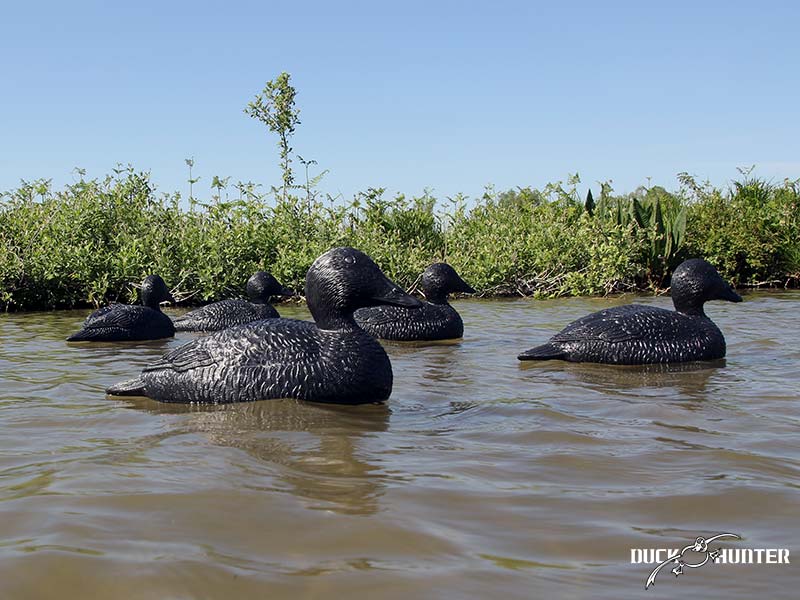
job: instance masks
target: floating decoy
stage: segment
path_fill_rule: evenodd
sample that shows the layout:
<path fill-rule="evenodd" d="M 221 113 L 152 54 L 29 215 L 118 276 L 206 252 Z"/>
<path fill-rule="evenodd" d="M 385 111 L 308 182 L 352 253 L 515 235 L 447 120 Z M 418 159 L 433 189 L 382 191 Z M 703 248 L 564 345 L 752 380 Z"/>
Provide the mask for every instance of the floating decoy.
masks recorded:
<path fill-rule="evenodd" d="M 400 341 L 422 340 L 426 341 L 459 338 L 463 336 L 463 322 L 459 314 L 447 301 L 449 293 L 475 293 L 475 290 L 462 279 L 451 266 L 444 263 L 436 263 L 426 268 L 421 277 L 420 286 L 427 300 L 420 309 L 411 309 L 395 306 L 381 306 L 359 309 L 355 314 L 356 321 L 364 330 L 379 338 Z"/>
<path fill-rule="evenodd" d="M 390 360 L 380 343 L 356 324 L 352 314 L 359 308 L 381 304 L 418 307 L 422 304 L 389 280 L 366 254 L 352 248 L 334 248 L 316 259 L 307 273 L 305 295 L 315 323 L 283 318 L 262 320 L 226 329 L 192 341 L 169 352 L 156 362 L 146 367 L 138 378 L 113 386 L 106 391 L 110 395 L 146 396 L 164 402 L 224 403 L 283 398 L 293 398 L 317 402 L 356 404 L 385 401 L 391 393 L 393 377 Z"/>
<path fill-rule="evenodd" d="M 94 312 L 84 321 L 81 330 L 67 338 L 67 342 L 89 341 L 93 342 L 116 341 L 138 341 L 162 339 L 174 336 L 175 330 L 171 320 L 160 309 L 160 302 L 175 302 L 162 278 L 157 275 L 149 275 L 143 281 L 140 293 L 142 305 L 111 304 Z"/>
<path fill-rule="evenodd" d="M 293 292 L 283 286 L 270 274 L 264 271 L 257 271 L 248 280 L 245 288 L 250 301 L 239 299 L 228 299 L 212 303 L 186 313 L 172 320 L 177 331 L 216 331 L 262 319 L 280 317 L 278 312 L 270 303 L 271 296 L 292 296 Z"/>
<path fill-rule="evenodd" d="M 636 304 L 620 306 L 596 312 L 575 321 L 554 336 L 546 343 L 526 351 L 518 356 L 519 360 L 559 360 L 627 365 L 715 360 L 726 356 L 726 343 L 723 334 L 703 310 L 704 303 L 713 300 L 740 302 L 741 298 L 710 263 L 702 259 L 689 259 L 678 266 L 671 278 L 671 295 L 676 311 Z"/>

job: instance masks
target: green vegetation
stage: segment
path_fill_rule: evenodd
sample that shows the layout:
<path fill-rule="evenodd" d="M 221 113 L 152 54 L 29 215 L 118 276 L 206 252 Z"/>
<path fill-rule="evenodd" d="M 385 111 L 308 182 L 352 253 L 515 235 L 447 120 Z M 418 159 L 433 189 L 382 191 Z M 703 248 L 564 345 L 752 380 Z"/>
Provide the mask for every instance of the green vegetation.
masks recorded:
<path fill-rule="evenodd" d="M 278 134 L 284 183 L 263 195 L 252 181 L 234 184 L 239 196 L 229 200 L 229 177 L 213 177 L 209 202 L 195 199 L 194 159 L 189 159 L 189 199 L 184 203 L 179 193 L 157 195 L 147 175 L 127 166 L 102 179 L 87 179 L 79 169 L 80 181 L 55 191 L 48 180 L 28 182 L 0 195 L 0 308 L 7 310 L 97 306 L 114 300 L 135 301 L 137 284 L 149 273 L 160 273 L 178 297 L 194 304 L 242 294 L 245 281 L 256 268 L 270 271 L 283 283 L 301 290 L 306 270 L 318 255 L 336 245 L 351 245 L 369 253 L 391 278 L 407 288 L 430 262 L 446 259 L 477 289 L 488 295 L 531 295 L 542 297 L 662 289 L 674 267 L 687 257 L 703 256 L 716 265 L 724 276 L 739 285 L 795 285 L 800 279 L 800 179 L 776 184 L 753 178 L 748 170 L 726 190 L 702 184 L 687 174 L 679 175 L 680 188 L 672 193 L 661 187 L 643 187 L 627 195 L 615 195 L 609 184 L 602 184 L 596 203 L 591 193 L 585 202 L 578 196 L 578 175 L 538 190 L 526 187 L 499 193 L 490 188 L 474 202 L 461 195 L 441 202 L 432 196 L 387 198 L 383 189 L 367 189 L 347 203 L 323 195 L 318 188 L 325 171 L 311 178 L 307 169 L 317 162 L 297 157 L 305 169 L 305 185 L 295 186 L 291 167 L 289 139 L 299 121 L 288 73 L 269 83 L 246 111 Z"/>
<path fill-rule="evenodd" d="M 431 261 L 446 259 L 474 286 L 488 295 L 516 294 L 543 296 L 599 294 L 663 287 L 671 270 L 687 256 L 705 256 L 738 285 L 789 285 L 800 280 L 800 183 L 791 180 L 777 186 L 746 177 L 727 190 L 697 185 L 688 177 L 683 190 L 671 194 L 659 186 L 616 197 L 606 185 L 592 211 L 576 196 L 577 179 L 536 190 L 526 188 L 500 193 L 489 190 L 468 209 L 465 197 L 450 199 L 444 212 L 433 196 L 387 198 L 382 189 L 368 189 L 348 204 L 320 201 L 312 191 L 303 197 L 258 195 L 251 184 L 241 184 L 238 200 L 220 198 L 222 179 L 214 178 L 216 192 L 209 203 L 194 202 L 187 211 L 178 194 L 156 195 L 147 175 L 129 167 L 101 180 L 82 180 L 54 192 L 47 181 L 26 182 L 0 199 L 0 306 L 5 310 L 99 305 L 112 300 L 134 301 L 136 284 L 148 273 L 159 273 L 183 297 L 200 303 L 242 293 L 245 281 L 256 268 L 271 270 L 280 281 L 301 290 L 305 272 L 315 257 L 334 245 L 353 245 L 370 254 L 392 279 L 407 287 Z"/>
<path fill-rule="evenodd" d="M 264 88 L 244 110 L 245 113 L 261 122 L 272 132 L 277 134 L 279 138 L 280 162 L 283 175 L 283 185 L 280 190 L 282 200 L 286 201 L 294 180 L 291 164 L 291 155 L 292 149 L 289 144 L 289 139 L 294 133 L 299 122 L 299 109 L 295 109 L 295 101 L 296 91 L 290 83 L 290 75 L 284 71 L 274 80 L 267 82 Z"/>

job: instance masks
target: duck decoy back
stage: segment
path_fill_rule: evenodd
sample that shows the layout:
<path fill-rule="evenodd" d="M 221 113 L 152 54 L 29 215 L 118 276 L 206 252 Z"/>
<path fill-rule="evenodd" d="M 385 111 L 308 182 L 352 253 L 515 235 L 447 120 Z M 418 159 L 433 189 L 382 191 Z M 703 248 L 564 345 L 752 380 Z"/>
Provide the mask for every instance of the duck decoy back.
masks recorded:
<path fill-rule="evenodd" d="M 545 343 L 520 354 L 518 360 L 548 360 L 557 359 L 575 362 L 589 362 L 627 365 L 715 360 L 726 356 L 726 343 L 723 334 L 704 312 L 704 303 L 711 300 L 725 300 L 740 303 L 741 298 L 710 263 L 702 259 L 690 259 L 682 263 L 673 274 L 671 282 L 671 294 L 676 311 L 635 304 L 616 307 L 594 313 L 573 322 Z"/>

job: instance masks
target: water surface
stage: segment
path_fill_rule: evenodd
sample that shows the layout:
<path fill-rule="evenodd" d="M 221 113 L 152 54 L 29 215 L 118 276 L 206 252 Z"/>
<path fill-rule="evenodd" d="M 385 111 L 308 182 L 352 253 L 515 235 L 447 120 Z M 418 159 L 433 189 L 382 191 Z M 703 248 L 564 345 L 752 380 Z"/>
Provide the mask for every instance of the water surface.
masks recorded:
<path fill-rule="evenodd" d="M 153 598 L 565 598 L 675 597 L 685 593 L 711 598 L 795 598 L 800 578 L 796 565 L 709 565 L 676 578 L 665 569 L 647 593 L 643 584 L 653 565 L 630 565 L 630 548 L 680 548 L 699 536 L 732 531 L 744 539 L 727 547 L 800 549 L 800 343 L 800 292 L 761 292 L 747 295 L 743 304 L 711 303 L 707 310 L 728 338 L 728 358 L 722 363 L 667 369 L 517 362 L 516 353 L 541 342 L 576 317 L 632 298 L 456 302 L 465 322 L 465 339 L 455 343 L 385 345 L 394 365 L 395 389 L 387 404 L 346 408 L 280 400 L 216 407 L 164 405 L 153 401 L 108 399 L 102 391 L 110 384 L 136 375 L 145 364 L 195 335 L 180 333 L 175 340 L 137 344 L 67 345 L 63 341 L 89 311 L 0 315 L 0 598 Z M 310 318 L 300 307 L 280 307 L 285 316 Z M 669 307 L 669 298 L 642 298 L 643 303 Z"/>

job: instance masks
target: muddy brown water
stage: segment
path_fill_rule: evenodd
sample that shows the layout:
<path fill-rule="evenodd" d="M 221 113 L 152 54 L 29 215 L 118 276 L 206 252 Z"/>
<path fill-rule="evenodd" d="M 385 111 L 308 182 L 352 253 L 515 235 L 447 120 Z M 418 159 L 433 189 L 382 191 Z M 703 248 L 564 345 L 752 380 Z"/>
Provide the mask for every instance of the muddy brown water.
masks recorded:
<path fill-rule="evenodd" d="M 278 400 L 218 407 L 162 405 L 153 401 L 108 399 L 102 391 L 108 384 L 131 377 L 165 350 L 193 338 L 188 333 L 166 342 L 93 346 L 64 344 L 64 338 L 77 327 L 88 311 L 0 315 L 0 598 L 40 599 L 317 598 L 620 598 L 624 597 L 797 598 L 800 579 L 800 292 L 748 293 L 743 304 L 711 303 L 707 310 L 728 337 L 728 359 L 723 363 L 662 370 L 516 361 L 516 353 L 541 342 L 575 317 L 634 298 L 456 302 L 467 326 L 463 341 L 428 345 L 386 344 L 395 372 L 394 392 L 386 405 L 339 407 Z M 631 564 L 631 548 L 680 548 L 701 535 L 738 533 L 743 540 L 720 545 L 729 548 L 787 548 L 793 565 L 707 565 L 676 577 L 665 569 L 646 593 L 643 584 L 654 565 Z M 300 307 L 282 307 L 284 316 L 309 318 Z M 669 298 L 641 298 L 639 302 L 669 307 Z"/>

